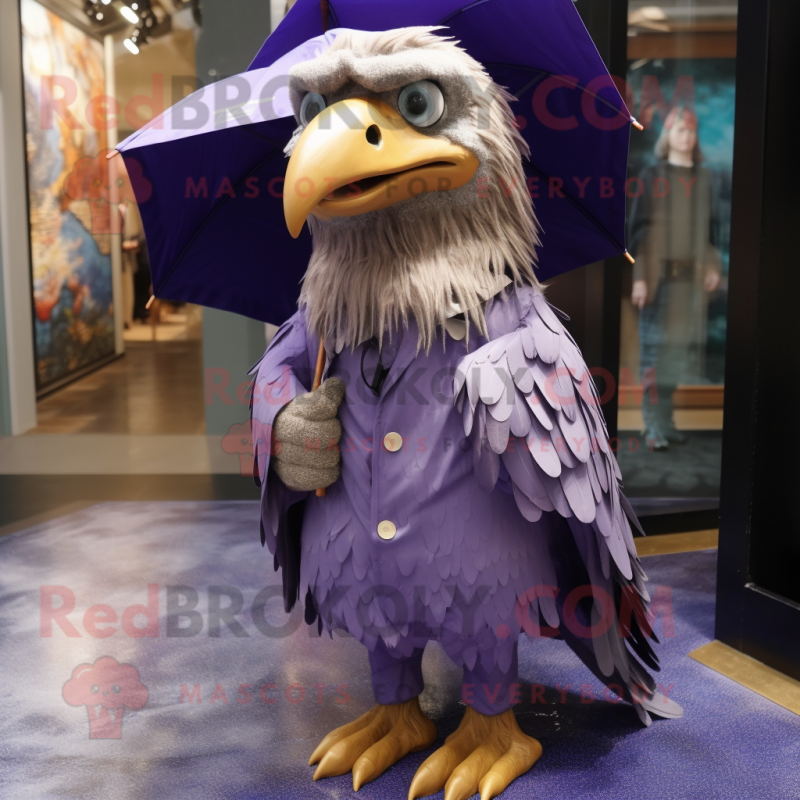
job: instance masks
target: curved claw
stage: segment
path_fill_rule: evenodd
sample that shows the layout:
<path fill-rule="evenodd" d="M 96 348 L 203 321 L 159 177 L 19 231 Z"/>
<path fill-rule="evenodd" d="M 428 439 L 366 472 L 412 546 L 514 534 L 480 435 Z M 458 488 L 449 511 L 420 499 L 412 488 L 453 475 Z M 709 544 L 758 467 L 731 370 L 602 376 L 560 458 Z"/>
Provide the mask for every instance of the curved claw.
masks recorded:
<path fill-rule="evenodd" d="M 479 746 L 455 769 L 445 785 L 444 800 L 466 800 L 477 792 L 481 780 L 490 770 L 494 764 L 504 753 L 503 743 L 489 740 Z"/>
<path fill-rule="evenodd" d="M 308 761 L 308 765 L 312 766 L 320 761 L 321 759 L 336 743 L 366 727 L 373 719 L 377 708 L 374 708 L 369 711 L 354 721 L 338 728 L 326 735 L 313 752 Z"/>
<path fill-rule="evenodd" d="M 349 772 L 362 754 L 368 750 L 378 741 L 389 732 L 391 726 L 387 718 L 381 715 L 376 715 L 374 720 L 364 728 L 337 742 L 324 754 L 318 765 L 313 778 L 315 781 L 321 778 L 337 776 Z"/>
<path fill-rule="evenodd" d="M 383 773 L 387 768 L 397 762 L 407 754 L 430 746 L 436 738 L 435 726 L 419 712 L 419 717 L 413 716 L 411 720 L 402 715 L 391 730 L 371 747 L 357 760 L 352 769 L 354 791 L 358 791 L 360 786 L 373 780 Z"/>
<path fill-rule="evenodd" d="M 448 779 L 456 768 L 470 753 L 474 747 L 473 742 L 458 729 L 446 740 L 445 744 L 429 757 L 418 769 L 412 781 L 409 791 L 408 800 L 412 800 L 438 792 L 444 787 Z"/>
<path fill-rule="evenodd" d="M 502 792 L 514 780 L 529 770 L 542 755 L 541 743 L 520 731 L 512 709 L 495 716 L 485 716 L 469 707 L 458 729 L 446 740 L 445 745 L 428 758 L 419 768 L 411 783 L 408 800 L 436 793 L 444 787 L 444 800 L 465 800 L 480 791 L 481 800 L 490 800 Z"/>
<path fill-rule="evenodd" d="M 513 741 L 508 751 L 495 762 L 479 783 L 480 800 L 491 800 L 505 790 L 509 784 L 518 777 L 528 771 L 542 755 L 542 746 L 538 741 L 530 737 L 525 737 L 529 742 Z"/>
<path fill-rule="evenodd" d="M 379 705 L 355 721 L 335 730 L 326 736 L 313 753 L 309 761 L 309 765 L 319 762 L 313 780 L 340 775 L 352 770 L 354 791 L 358 791 L 361 786 L 373 780 L 408 753 L 429 747 L 436 738 L 435 725 L 421 713 L 417 697 L 404 703 L 393 705 Z"/>
<path fill-rule="evenodd" d="M 365 755 L 359 758 L 352 768 L 353 786 L 353 791 L 357 793 L 361 786 L 373 780 L 381 774 L 383 770 Z"/>

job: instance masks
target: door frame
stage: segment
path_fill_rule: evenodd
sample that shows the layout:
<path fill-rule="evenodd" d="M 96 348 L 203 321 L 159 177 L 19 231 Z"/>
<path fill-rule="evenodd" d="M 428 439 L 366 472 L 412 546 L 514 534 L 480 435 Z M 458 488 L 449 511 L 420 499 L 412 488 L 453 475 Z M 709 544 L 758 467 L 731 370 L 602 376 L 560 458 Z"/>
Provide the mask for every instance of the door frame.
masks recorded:
<path fill-rule="evenodd" d="M 800 291 L 800 279 L 796 265 L 796 224 L 791 224 L 792 213 L 800 206 L 792 192 L 800 178 L 787 112 L 791 105 L 793 78 L 786 66 L 796 61 L 795 31 L 800 27 L 800 9 L 795 0 L 740 0 L 737 51 L 732 224 L 724 414 L 716 617 L 716 637 L 724 643 L 800 680 L 800 604 L 758 586 L 753 579 L 754 551 L 760 531 L 773 531 L 776 524 L 790 538 L 794 498 L 785 487 L 800 480 L 798 457 L 791 447 L 792 433 L 800 384 L 800 360 L 791 351 L 798 341 L 796 308 L 791 316 L 791 301 Z M 769 553 L 771 571 L 778 572 L 783 555 Z M 787 433 L 776 439 L 774 432 L 782 414 Z"/>

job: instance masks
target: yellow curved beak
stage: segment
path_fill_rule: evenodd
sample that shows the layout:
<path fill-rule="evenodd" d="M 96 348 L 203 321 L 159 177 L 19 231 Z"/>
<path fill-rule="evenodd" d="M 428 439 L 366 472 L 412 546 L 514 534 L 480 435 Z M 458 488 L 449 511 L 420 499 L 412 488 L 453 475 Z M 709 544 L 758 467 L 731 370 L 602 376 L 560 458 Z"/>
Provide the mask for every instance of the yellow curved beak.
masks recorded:
<path fill-rule="evenodd" d="M 284 190 L 284 208 L 287 227 L 294 238 L 298 237 L 309 214 L 325 219 L 340 216 L 353 216 L 385 208 L 401 201 L 426 192 L 451 190 L 466 185 L 474 175 L 480 163 L 475 155 L 461 146 L 418 132 L 389 104 L 376 99 L 350 98 L 327 107 L 310 122 L 300 137 L 289 161 Z"/>

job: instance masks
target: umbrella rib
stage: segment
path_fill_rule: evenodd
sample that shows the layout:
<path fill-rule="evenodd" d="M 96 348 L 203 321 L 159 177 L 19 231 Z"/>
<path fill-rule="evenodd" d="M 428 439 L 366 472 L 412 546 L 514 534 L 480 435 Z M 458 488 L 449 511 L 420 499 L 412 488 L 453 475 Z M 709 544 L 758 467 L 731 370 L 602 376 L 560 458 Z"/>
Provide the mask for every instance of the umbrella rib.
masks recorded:
<path fill-rule="evenodd" d="M 170 118 L 174 118 L 175 112 L 189 103 L 198 91 L 205 91 L 206 87 L 202 87 L 194 92 L 193 92 L 176 102 L 165 111 L 155 117 L 141 127 L 120 143 L 120 145 L 125 145 L 124 153 L 131 149 L 136 149 L 143 145 L 133 146 L 137 139 L 160 122 L 165 120 L 168 111 L 170 114 Z"/>
<path fill-rule="evenodd" d="M 622 250 L 626 248 L 605 227 L 568 193 L 564 191 L 564 197 L 588 219 L 610 241 Z M 543 76 L 560 77 L 551 72 L 531 67 L 527 67 L 499 62 L 487 62 L 485 66 L 504 67 L 538 73 L 537 77 L 523 87 L 515 97 L 519 100 L 519 96 L 541 80 Z M 623 111 L 615 106 L 604 98 L 576 83 L 573 88 L 580 88 L 607 105 L 623 116 Z M 534 165 L 532 161 L 528 158 L 528 164 L 538 175 L 549 182 L 551 177 Z"/>
<path fill-rule="evenodd" d="M 563 192 L 563 197 L 567 199 L 571 204 L 575 208 L 587 219 L 610 241 L 622 250 L 625 250 L 625 246 L 618 241 L 615 236 L 611 233 L 573 197 L 568 193 L 563 190 L 563 185 L 557 189 Z M 531 169 L 537 173 L 540 177 L 545 179 L 549 183 L 551 178 L 542 170 L 535 165 L 528 158 L 528 163 Z"/>
<path fill-rule="evenodd" d="M 328 29 L 342 27 L 339 23 L 339 19 L 334 7 L 334 3 L 330 0 L 329 3 L 329 24 Z M 330 23 L 335 22 L 335 25 Z"/>
<path fill-rule="evenodd" d="M 484 66 L 489 67 L 506 67 L 512 69 L 539 73 L 537 80 L 528 84 L 520 90 L 520 94 L 528 89 L 535 83 L 539 82 L 543 76 L 559 78 L 564 76 L 546 70 L 501 62 L 485 62 Z M 587 87 L 577 82 L 574 84 L 564 82 L 564 86 L 582 90 L 595 99 L 600 101 L 621 116 L 630 122 L 631 116 L 623 99 L 620 94 L 620 99 L 623 104 L 623 108 L 619 108 L 610 101 L 593 91 L 589 91 Z M 513 95 L 519 99 L 518 95 Z"/>
<path fill-rule="evenodd" d="M 162 292 L 165 286 L 178 266 L 197 238 L 217 212 L 231 199 L 231 195 L 227 194 L 212 209 L 176 258 L 161 282 L 159 291 Z M 242 183 L 275 155 L 281 148 L 276 147 L 267 155 L 233 184 L 232 187 L 235 193 L 236 189 L 242 186 Z"/>
<path fill-rule="evenodd" d="M 540 83 L 542 80 L 548 73 L 543 71 L 539 71 L 535 78 L 527 83 L 518 93 L 513 95 L 515 99 L 519 101 L 521 95 L 529 89 L 530 89 L 538 83 Z"/>
<path fill-rule="evenodd" d="M 451 20 L 457 16 L 470 10 L 475 7 L 483 4 L 491 0 L 476 0 L 469 5 L 455 11 L 443 18 L 438 24 L 443 25 Z"/>

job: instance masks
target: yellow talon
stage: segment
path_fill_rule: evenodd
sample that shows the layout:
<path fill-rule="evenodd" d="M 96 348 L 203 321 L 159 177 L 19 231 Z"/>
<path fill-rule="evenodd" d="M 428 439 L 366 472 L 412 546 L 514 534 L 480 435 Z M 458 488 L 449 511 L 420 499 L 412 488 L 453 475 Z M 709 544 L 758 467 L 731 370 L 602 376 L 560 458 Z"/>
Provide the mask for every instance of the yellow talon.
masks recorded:
<path fill-rule="evenodd" d="M 432 794 L 445 787 L 445 800 L 464 800 L 479 791 L 482 800 L 491 800 L 505 790 L 511 782 L 529 770 L 541 756 L 542 748 L 538 741 L 524 734 L 519 728 L 512 709 L 495 716 L 486 716 L 468 707 L 458 729 L 446 740 L 445 744 L 421 765 L 411 783 L 408 800 Z"/>
<path fill-rule="evenodd" d="M 387 769 L 407 754 L 430 746 L 436 738 L 435 725 L 421 713 L 417 697 L 404 703 L 391 705 L 378 705 L 357 720 L 329 733 L 316 748 L 309 759 L 309 765 L 319 762 L 313 780 L 341 775 L 351 770 L 353 777 L 353 789 L 357 792 L 362 786 L 378 777 Z"/>

